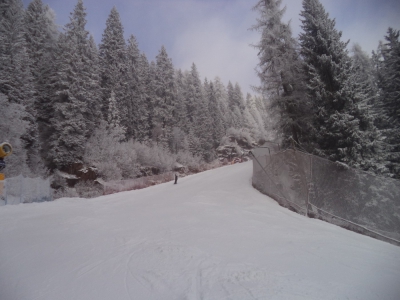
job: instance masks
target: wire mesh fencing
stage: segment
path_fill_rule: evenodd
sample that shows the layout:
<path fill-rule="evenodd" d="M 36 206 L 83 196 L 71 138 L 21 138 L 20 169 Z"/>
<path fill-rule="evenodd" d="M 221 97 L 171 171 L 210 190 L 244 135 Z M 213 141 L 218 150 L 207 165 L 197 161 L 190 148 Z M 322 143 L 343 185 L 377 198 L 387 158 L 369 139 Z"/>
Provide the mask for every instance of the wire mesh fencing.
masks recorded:
<path fill-rule="evenodd" d="M 49 201 L 53 200 L 52 196 L 52 192 L 49 179 L 35 178 L 30 178 L 20 175 L 16 177 L 8 178 L 1 182 L 2 188 L 0 192 L 0 205 L 8 205 L 24 203 L 42 202 Z"/>
<path fill-rule="evenodd" d="M 289 150 L 274 152 L 261 155 L 254 155 L 253 164 L 253 186 L 260 191 L 276 200 L 282 205 L 301 214 L 320 219 L 336 224 L 354 231 L 400 245 L 400 181 L 383 177 L 375 176 L 368 173 L 350 168 L 346 165 L 334 162 L 299 151 L 289 149 Z"/>

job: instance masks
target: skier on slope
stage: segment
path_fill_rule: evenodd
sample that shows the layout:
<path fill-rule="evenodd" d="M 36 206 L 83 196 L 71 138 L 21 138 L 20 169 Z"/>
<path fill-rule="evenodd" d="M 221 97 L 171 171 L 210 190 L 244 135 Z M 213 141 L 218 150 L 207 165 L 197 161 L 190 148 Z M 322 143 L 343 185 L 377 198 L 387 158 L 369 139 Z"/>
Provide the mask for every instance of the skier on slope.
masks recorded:
<path fill-rule="evenodd" d="M 173 184 L 177 184 L 178 178 L 178 173 L 175 173 L 175 183 Z"/>

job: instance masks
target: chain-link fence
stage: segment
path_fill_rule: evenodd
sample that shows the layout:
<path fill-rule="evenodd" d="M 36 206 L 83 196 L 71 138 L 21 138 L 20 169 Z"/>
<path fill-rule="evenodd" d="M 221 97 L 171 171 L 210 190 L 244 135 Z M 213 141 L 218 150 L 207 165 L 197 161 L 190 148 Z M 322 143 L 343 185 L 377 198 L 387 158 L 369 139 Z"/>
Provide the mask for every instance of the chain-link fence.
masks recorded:
<path fill-rule="evenodd" d="M 400 246 L 400 181 L 383 177 L 375 176 L 368 173 L 350 168 L 346 165 L 334 162 L 299 151 L 290 149 L 283 151 L 268 151 L 256 149 L 254 153 L 253 166 L 253 186 L 265 194 L 275 199 L 282 205 L 296 212 L 333 223 L 349 229 L 358 232 L 396 244 Z"/>
<path fill-rule="evenodd" d="M 0 205 L 4 205 L 24 203 L 41 202 L 48 201 L 52 201 L 52 192 L 49 179 L 35 178 L 26 178 L 21 175 L 19 176 L 5 179 L 5 180 L 0 182 L 1 187 L 0 190 Z"/>

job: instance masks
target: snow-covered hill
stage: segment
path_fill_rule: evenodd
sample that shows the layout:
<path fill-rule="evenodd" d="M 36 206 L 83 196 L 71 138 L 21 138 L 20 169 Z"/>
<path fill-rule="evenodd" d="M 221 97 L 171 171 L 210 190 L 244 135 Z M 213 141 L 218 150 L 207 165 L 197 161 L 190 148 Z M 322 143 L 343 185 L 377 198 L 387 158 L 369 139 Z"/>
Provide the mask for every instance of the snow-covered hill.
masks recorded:
<path fill-rule="evenodd" d="M 217 169 L 180 179 L 177 185 L 168 183 L 145 189 L 106 196 L 94 199 L 62 199 L 54 202 L 0 207 L 0 300 L 36 300 L 43 299 L 56 300 L 163 299 L 392 299 L 400 299 L 400 248 L 338 227 L 318 220 L 308 219 L 279 206 L 276 202 L 251 187 L 252 166 L 250 162 Z"/>

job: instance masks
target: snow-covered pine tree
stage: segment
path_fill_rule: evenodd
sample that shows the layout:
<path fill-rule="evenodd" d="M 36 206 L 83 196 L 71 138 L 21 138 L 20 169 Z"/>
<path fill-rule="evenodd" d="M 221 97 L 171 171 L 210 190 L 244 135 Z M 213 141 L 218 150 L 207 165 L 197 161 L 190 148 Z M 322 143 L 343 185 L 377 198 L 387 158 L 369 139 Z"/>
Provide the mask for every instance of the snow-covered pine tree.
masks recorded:
<path fill-rule="evenodd" d="M 30 69 L 35 81 L 36 90 L 41 90 L 41 78 L 43 74 L 43 64 L 49 63 L 45 60 L 48 59 L 48 53 L 53 53 L 57 43 L 58 31 L 54 21 L 55 16 L 52 10 L 48 6 L 43 4 L 42 0 L 33 0 L 28 6 L 24 16 L 25 36 L 27 51 L 31 61 Z"/>
<path fill-rule="evenodd" d="M 243 128 L 247 130 L 249 132 L 255 132 L 257 125 L 253 117 L 250 113 L 248 106 L 248 102 L 250 102 L 252 97 L 251 96 L 249 93 L 247 93 L 245 102 L 244 103 L 245 107 L 242 113 L 243 119 Z M 257 135 L 252 135 L 255 136 Z"/>
<path fill-rule="evenodd" d="M 197 107 L 195 111 L 195 122 L 194 131 L 196 135 L 200 141 L 200 152 L 203 159 L 208 162 L 215 158 L 215 152 L 213 148 L 213 135 L 212 120 L 209 109 L 209 99 L 207 96 L 207 90 L 209 90 L 209 84 L 206 78 L 202 91 L 203 91 L 202 96 L 197 103 Z"/>
<path fill-rule="evenodd" d="M 226 119 L 227 123 L 227 128 L 233 127 L 236 128 L 237 126 L 237 116 L 234 115 L 235 108 L 234 95 L 234 88 L 231 82 L 229 81 L 226 89 L 227 93 L 227 108 L 228 118 Z"/>
<path fill-rule="evenodd" d="M 172 61 L 169 57 L 164 46 L 163 45 L 156 58 L 156 69 L 154 85 L 155 83 L 155 101 L 153 115 L 153 121 L 161 127 L 162 133 L 158 142 L 167 150 L 168 143 L 174 122 L 173 117 L 173 113 L 176 95 L 174 77 L 175 73 Z"/>
<path fill-rule="evenodd" d="M 178 128 L 187 133 L 189 128 L 187 116 L 187 111 L 185 97 L 185 78 L 183 73 L 180 69 L 176 71 L 175 78 L 175 82 L 176 96 L 173 117 L 174 115 L 174 126 Z"/>
<path fill-rule="evenodd" d="M 147 94 L 147 105 L 149 113 L 149 139 L 156 140 L 155 136 L 162 134 L 162 130 L 160 125 L 154 117 L 155 113 L 156 95 L 156 62 L 152 61 L 147 64 L 148 68 L 146 84 Z M 159 134 L 154 134 L 159 131 Z"/>
<path fill-rule="evenodd" d="M 27 128 L 29 126 L 28 122 L 24 121 L 26 112 L 23 105 L 12 102 L 9 101 L 5 95 L 0 92 L 0 141 L 5 141 L 11 143 L 13 146 L 13 154 L 5 159 L 8 166 L 3 172 L 9 177 L 16 176 L 20 174 L 29 175 L 28 169 L 26 165 L 27 161 L 27 154 L 21 137 L 26 134 Z"/>
<path fill-rule="evenodd" d="M 70 16 L 70 23 L 67 24 L 65 34 L 60 34 L 58 45 L 58 51 L 56 67 L 57 67 L 55 91 L 53 102 L 54 113 L 52 121 L 53 131 L 50 138 L 50 146 L 49 155 L 51 159 L 51 163 L 50 167 L 55 167 L 64 169 L 81 162 L 86 140 L 91 134 L 90 130 L 94 128 L 95 118 L 91 113 L 94 106 L 98 103 L 93 90 L 97 88 L 96 77 L 92 75 L 93 60 L 91 56 L 94 50 L 90 48 L 89 33 L 85 28 L 86 22 L 86 14 L 82 0 L 78 0 L 78 2 Z"/>
<path fill-rule="evenodd" d="M 201 144 L 200 138 L 196 135 L 193 128 L 191 127 L 190 127 L 188 136 L 189 150 L 192 155 L 202 157 Z"/>
<path fill-rule="evenodd" d="M 208 86 L 206 90 L 206 96 L 208 100 L 208 109 L 211 121 L 212 144 L 213 149 L 216 149 L 218 147 L 222 137 L 223 137 L 225 132 L 223 124 L 223 117 L 219 105 L 217 98 L 217 94 L 212 81 L 211 81 Z"/>
<path fill-rule="evenodd" d="M 29 67 L 31 71 L 33 78 L 35 90 L 35 98 L 36 120 L 38 128 L 38 141 L 41 155 L 46 161 L 49 137 L 52 130 L 51 122 L 53 111 L 53 107 L 51 103 L 53 92 L 52 88 L 54 76 L 57 70 L 54 64 L 58 35 L 59 34 L 55 22 L 55 14 L 51 9 L 40 0 L 33 0 L 28 6 L 25 15 L 24 21 L 25 25 L 25 36 L 27 51 L 31 63 Z"/>
<path fill-rule="evenodd" d="M 135 139 L 139 138 L 139 131 L 143 132 L 148 123 L 147 118 L 148 113 L 144 96 L 140 88 L 140 82 L 142 79 L 142 74 L 140 74 L 140 53 L 136 39 L 132 34 L 128 40 L 126 53 L 127 67 L 127 98 L 130 110 L 127 115 L 128 122 L 127 123 L 127 139 L 133 138 Z"/>
<path fill-rule="evenodd" d="M 243 117 L 243 113 L 245 106 L 242 92 L 237 82 L 234 86 L 229 80 L 227 87 L 227 93 L 228 109 L 229 119 L 227 119 L 228 126 L 238 129 L 242 128 L 244 122 Z"/>
<path fill-rule="evenodd" d="M 199 103 L 201 103 L 203 98 L 203 94 L 202 85 L 196 65 L 193 62 L 190 72 L 187 73 L 185 77 L 186 77 L 185 83 L 186 87 L 185 92 L 187 114 L 187 118 L 189 126 L 189 132 L 192 128 L 192 134 L 196 133 L 195 132 L 196 122 L 196 111 L 198 107 Z"/>
<path fill-rule="evenodd" d="M 261 36 L 260 42 L 253 46 L 260 51 L 258 55 L 260 61 L 257 68 L 257 73 L 261 81 L 261 85 L 258 89 L 267 100 L 270 108 L 277 117 L 277 124 L 276 126 L 284 144 L 290 144 L 292 138 L 299 144 L 306 142 L 309 132 L 308 122 L 307 118 L 310 114 L 306 100 L 302 75 L 301 62 L 297 49 L 297 42 L 292 36 L 290 25 L 281 21 L 287 7 L 281 8 L 282 0 L 260 0 L 253 8 L 261 14 L 256 24 L 251 28 L 260 32 Z"/>
<path fill-rule="evenodd" d="M 225 134 L 229 127 L 230 119 L 229 121 L 228 96 L 226 88 L 219 77 L 216 77 L 213 83 L 218 104 L 218 106 L 222 116 L 222 121 Z"/>
<path fill-rule="evenodd" d="M 245 102 L 242 91 L 241 90 L 240 85 L 237 83 L 235 83 L 234 90 L 234 102 L 237 107 L 243 112 L 245 108 Z"/>
<path fill-rule="evenodd" d="M 127 69 L 126 50 L 126 46 L 123 27 L 120 18 L 120 16 L 115 6 L 114 6 L 111 11 L 106 22 L 106 27 L 103 33 L 101 43 L 99 46 L 100 64 L 101 72 L 101 86 L 103 94 L 103 103 L 102 108 L 103 114 L 106 118 L 108 104 L 108 100 L 110 97 L 112 91 L 114 91 L 117 101 L 118 109 L 120 110 L 121 122 L 123 126 L 128 127 L 128 112 L 131 112 L 130 103 L 127 98 L 126 91 Z"/>
<path fill-rule="evenodd" d="M 115 94 L 112 90 L 111 93 L 109 100 L 108 111 L 107 118 L 108 128 L 112 130 L 115 130 L 121 133 L 121 137 L 125 135 L 126 129 L 126 128 L 121 125 L 121 119 L 119 113 L 119 111 L 117 105 L 117 101 L 115 97 Z"/>
<path fill-rule="evenodd" d="M 235 83 L 233 97 L 234 95 L 234 100 L 233 100 L 237 109 L 237 113 L 236 111 L 237 117 L 237 121 L 236 121 L 239 127 L 239 128 L 244 127 L 245 123 L 243 114 L 245 109 L 245 102 L 243 94 L 240 87 L 238 83 Z"/>
<path fill-rule="evenodd" d="M 265 134 L 265 127 L 264 122 L 261 115 L 263 113 L 258 110 L 256 102 L 256 98 L 250 95 L 247 97 L 246 104 L 246 110 L 249 114 L 248 119 L 248 123 L 250 124 L 249 128 L 251 133 L 253 137 L 257 140 L 261 139 Z"/>
<path fill-rule="evenodd" d="M 386 42 L 380 45 L 380 51 L 375 54 L 375 61 L 377 72 L 379 95 L 378 100 L 374 106 L 377 113 L 376 124 L 384 136 L 388 151 L 387 155 L 388 165 L 390 172 L 395 178 L 400 178 L 400 91 L 400 50 L 399 31 L 389 28 L 385 38 Z"/>
<path fill-rule="evenodd" d="M 316 130 L 312 130 L 312 137 L 315 144 L 314 152 L 331 160 L 343 162 L 355 167 L 367 170 L 379 168 L 373 161 L 377 153 L 376 132 L 371 124 L 369 116 L 357 105 L 361 100 L 357 91 L 357 87 L 352 76 L 352 64 L 346 48 L 348 42 L 341 42 L 341 32 L 336 30 L 334 20 L 330 19 L 321 3 L 317 0 L 303 0 L 302 20 L 302 28 L 304 32 L 300 34 L 301 50 L 304 61 L 308 94 L 313 107 L 314 113 L 313 125 Z"/>
<path fill-rule="evenodd" d="M 362 94 L 363 103 L 359 103 L 367 109 L 373 109 L 373 105 L 376 101 L 377 95 L 377 85 L 376 76 L 372 60 L 365 51 L 364 52 L 359 44 L 354 44 L 351 51 L 353 56 L 351 56 L 354 73 L 353 78 L 359 88 Z"/>
<path fill-rule="evenodd" d="M 100 85 L 100 69 L 99 54 L 98 49 L 93 36 L 91 34 L 86 48 L 86 52 L 83 56 L 84 62 L 83 60 L 84 75 L 86 78 L 85 86 L 86 94 L 86 100 L 88 108 L 84 115 L 87 121 L 87 127 L 89 134 L 94 131 L 97 126 L 102 118 L 101 107 L 101 97 L 102 95 Z"/>
<path fill-rule="evenodd" d="M 152 100 L 154 97 L 154 90 L 153 86 L 154 80 L 154 75 L 151 70 L 150 65 L 146 56 L 143 52 L 139 59 L 139 73 L 140 75 L 139 86 L 141 98 L 140 101 L 143 106 L 143 110 L 146 114 L 140 115 L 140 120 L 136 123 L 138 124 L 137 131 L 137 140 L 141 142 L 149 140 L 151 136 L 152 122 L 152 107 L 153 109 Z"/>
<path fill-rule="evenodd" d="M 34 80 L 30 70 L 31 61 L 27 52 L 25 37 L 24 14 L 23 3 L 19 0 L 12 0 L 8 1 L 0 1 L 0 93 L 4 94 L 10 102 L 24 105 L 26 113 L 21 115 L 29 125 L 26 131 L 21 137 L 23 141 L 22 145 L 24 146 L 28 154 L 28 159 L 27 164 L 33 170 L 38 162 L 38 134 L 36 120 Z"/>

